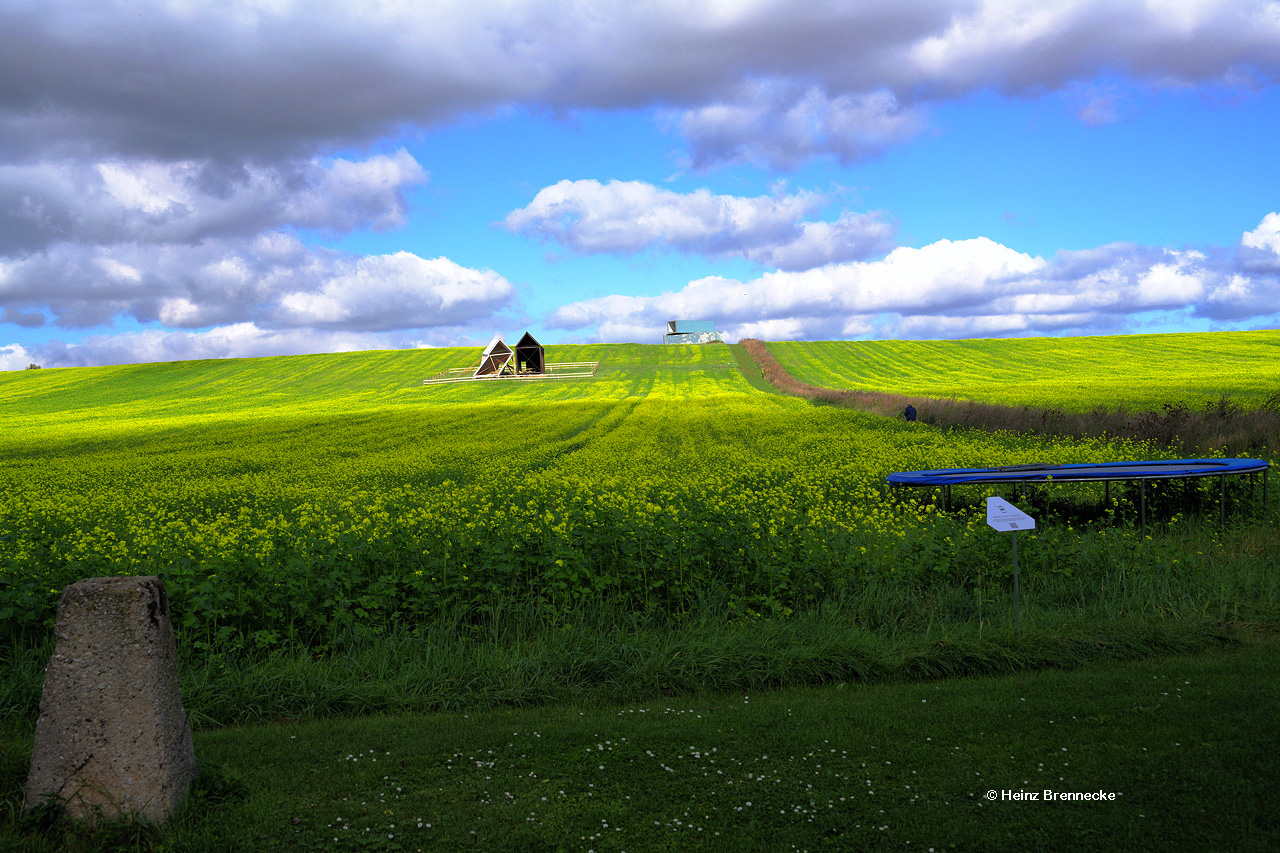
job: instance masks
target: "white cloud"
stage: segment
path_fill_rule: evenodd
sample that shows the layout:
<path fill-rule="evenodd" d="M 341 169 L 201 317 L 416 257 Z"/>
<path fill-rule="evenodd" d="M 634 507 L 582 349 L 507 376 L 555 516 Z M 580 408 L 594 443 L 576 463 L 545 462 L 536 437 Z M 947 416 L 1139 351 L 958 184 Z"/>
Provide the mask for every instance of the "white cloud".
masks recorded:
<path fill-rule="evenodd" d="M 947 307 L 980 303 L 1005 292 L 1008 279 L 1027 276 L 1044 267 L 1044 262 L 982 238 L 965 241 L 941 241 L 922 248 L 899 247 L 880 261 L 834 264 L 800 272 L 771 272 L 748 282 L 713 276 L 691 282 L 683 289 L 653 297 L 610 296 L 573 303 L 553 313 L 550 324 L 563 328 L 579 328 L 595 323 L 623 323 L 635 317 L 634 324 L 652 327 L 671 317 L 714 319 L 725 330 L 771 321 L 796 322 L 805 318 L 827 327 L 844 322 L 839 318 L 860 317 L 884 312 L 941 311 Z"/>
<path fill-rule="evenodd" d="M 747 198 L 713 194 L 704 188 L 684 195 L 637 181 L 624 181 L 564 180 L 540 190 L 528 206 L 509 213 L 503 224 L 513 231 L 550 238 L 579 252 L 633 252 L 658 243 L 700 252 L 720 253 L 793 235 L 796 221 L 824 203 L 824 197 L 811 193 L 782 196 Z"/>
<path fill-rule="evenodd" d="M 34 360 L 34 356 L 25 349 L 22 345 L 16 343 L 5 346 L 0 346 L 0 369 L 5 371 L 12 370 L 26 369 Z"/>
<path fill-rule="evenodd" d="M 1272 212 L 1263 217 L 1258 226 L 1242 235 L 1239 251 L 1240 267 L 1249 272 L 1275 275 L 1280 275 L 1280 213 Z"/>
<path fill-rule="evenodd" d="M 1154 310 L 1183 309 L 1210 320 L 1266 316 L 1280 310 L 1280 282 L 1273 278 L 1247 276 L 1199 251 L 1177 251 L 1118 244 L 1084 252 L 1064 252 L 1047 261 L 1018 252 L 984 237 L 961 241 L 941 241 L 918 248 L 900 247 L 881 260 L 831 264 L 799 272 L 771 272 L 746 282 L 714 276 L 693 281 L 680 290 L 653 296 L 610 296 L 573 303 L 551 313 L 550 326 L 581 331 L 596 326 L 600 340 L 606 330 L 654 330 L 671 317 L 709 319 L 732 337 L 760 336 L 810 339 L 844 337 L 953 337 L 1115 329 L 1128 319 Z"/>
<path fill-rule="evenodd" d="M 1123 113 L 1121 98 L 1093 85 L 1099 77 L 1156 86 L 1219 84 L 1235 91 L 1280 80 L 1280 15 L 1274 2 L 955 0 L 871 0 L 862 3 L 726 2 L 582 3 L 577 0 L 456 0 L 359 4 L 240 0 L 211 4 L 149 0 L 48 0 L 0 4 L 0 304 L 4 323 L 89 327 L 122 315 L 179 329 L 251 327 L 285 341 L 309 324 L 342 334 L 415 327 L 423 340 L 463 334 L 511 304 L 512 288 L 499 274 L 400 254 L 359 258 L 300 244 L 289 228 L 336 234 L 403 224 L 410 190 L 426 181 L 426 170 L 404 151 L 343 159 L 317 152 L 368 151 L 384 139 L 498 111 L 648 110 L 665 116 L 688 143 L 687 161 L 699 169 L 735 162 L 791 170 L 818 156 L 854 163 L 926 133 L 930 105 L 980 91 L 1029 95 L 1062 90 L 1079 95 L 1082 121 L 1109 122 Z M 891 251 L 894 228 L 883 214 L 843 212 L 834 221 L 818 218 L 831 200 L 805 192 L 762 199 L 670 194 L 642 184 L 610 201 L 611 185 L 575 183 L 579 212 L 528 214 L 527 231 L 584 251 L 632 252 L 652 247 L 743 258 L 780 271 L 745 283 L 713 278 L 618 310 L 631 320 L 597 316 L 604 300 L 564 307 L 557 317 L 635 333 L 669 308 L 732 308 L 737 324 L 818 334 L 861 334 L 912 318 L 1022 317 L 1033 326 L 1085 315 L 1104 318 L 1189 299 L 1201 316 L 1228 317 L 1274 305 L 1280 258 L 1275 213 L 1242 237 L 1234 262 L 1133 247 L 1112 247 L 1036 260 L 987 240 Z"/>
<path fill-rule="evenodd" d="M 1063 313 L 1043 314 L 1003 313 L 991 315 L 957 316 L 941 315 L 907 315 L 894 318 L 876 327 L 876 337 L 899 339 L 952 339 L 1019 336 L 1027 334 L 1040 334 L 1067 329 L 1089 329 L 1097 326 L 1099 318 L 1092 313 Z"/>
<path fill-rule="evenodd" d="M 679 128 L 691 147 L 690 164 L 700 170 L 727 163 L 742 162 L 783 170 L 795 169 L 813 156 L 832 155 L 841 163 L 853 163 L 874 157 L 892 146 L 912 139 L 928 127 L 919 109 L 902 106 L 893 94 L 885 90 L 830 96 L 814 86 L 802 92 L 782 81 L 757 81 L 744 86 L 730 98 L 685 112 L 678 120 Z"/>
<path fill-rule="evenodd" d="M 785 270 L 801 270 L 837 262 L 873 257 L 891 249 L 895 241 L 896 229 L 880 212 L 860 213 L 844 211 L 835 222 L 819 221 L 799 223 L 799 235 L 790 242 L 756 249 L 746 253 L 750 259 L 762 265 Z"/>
<path fill-rule="evenodd" d="M 407 151 L 358 159 L 328 158 L 240 165 L 204 160 L 168 161 L 117 158 L 88 163 L 68 159 L 0 166 L 0 215 L 7 207 L 13 227 L 0 230 L 0 301 L 4 321 L 41 326 L 49 314 L 59 327 L 91 328 L 123 315 L 176 328 L 227 327 L 245 323 L 297 325 L 298 303 L 329 298 L 331 315 L 315 322 L 326 327 L 365 330 L 445 325 L 493 309 L 511 295 L 509 285 L 494 274 L 466 270 L 443 259 L 423 263 L 421 282 L 407 280 L 412 255 L 350 259 L 332 251 L 309 249 L 278 227 L 311 228 L 331 233 L 399 225 L 406 215 L 405 190 L 426 180 L 426 172 Z M 367 285 L 363 294 L 332 294 L 345 280 L 382 273 L 389 278 Z M 423 281 L 434 289 L 436 312 L 428 311 Z M 468 296 L 449 292 L 449 278 Z"/>
<path fill-rule="evenodd" d="M 515 292 L 507 280 L 493 271 L 465 268 L 443 257 L 427 260 L 405 251 L 386 256 L 375 256 L 341 262 L 318 288 L 288 293 L 281 297 L 275 318 L 282 326 L 343 327 L 377 331 L 422 327 L 459 325 L 493 313 L 506 305 Z"/>
<path fill-rule="evenodd" d="M 333 159 L 230 167 L 211 161 L 114 160 L 89 163 L 66 160 L 0 166 L 0 212 L 10 224 L 0 235 L 0 253 L 19 255 L 67 240 L 102 245 L 117 243 L 191 243 L 213 237 L 244 236 L 287 225 L 338 233 L 362 227 L 389 228 L 403 223 L 406 211 L 405 190 L 426 180 L 426 173 L 411 155 L 401 150 L 392 155 L 376 155 L 360 161 Z"/>
<path fill-rule="evenodd" d="M 1255 229 L 1244 233 L 1241 241 L 1242 245 L 1280 255 L 1280 213 L 1273 212 L 1266 215 Z"/>
<path fill-rule="evenodd" d="M 1255 276 L 1238 273 L 1223 277 L 1208 293 L 1205 299 L 1195 306 L 1197 315 L 1221 321 L 1256 321 L 1280 310 L 1280 276 Z"/>
<path fill-rule="evenodd" d="M 341 352 L 393 348 L 395 343 L 380 335 L 337 331 L 319 332 L 312 330 L 267 330 L 247 322 L 196 332 L 161 330 L 147 330 L 116 335 L 95 335 L 73 345 L 55 342 L 36 347 L 46 367 L 86 366 L 198 359 L 233 358 L 328 352 Z"/>
<path fill-rule="evenodd" d="M 97 163 L 97 170 L 106 191 L 121 207 L 150 214 L 159 214 L 171 207 L 183 205 L 192 197 L 187 182 L 181 179 L 177 165 L 152 162 L 139 163 L 130 168 L 118 163 Z"/>
<path fill-rule="evenodd" d="M 826 263 L 878 255 L 892 247 L 894 228 L 882 214 L 844 212 L 836 222 L 803 221 L 831 201 L 826 195 L 810 192 L 752 197 L 713 194 L 707 188 L 681 194 L 639 181 L 564 180 L 540 190 L 528 205 L 506 215 L 503 226 L 518 233 L 550 239 L 580 253 L 630 253 L 653 247 L 720 257 L 738 255 L 764 265 L 786 269 L 802 269 Z"/>
<path fill-rule="evenodd" d="M 268 329 L 254 323 L 237 323 L 199 330 L 147 329 L 117 334 L 96 334 L 75 343 L 54 341 L 26 347 L 12 345 L 0 348 L 0 370 L 19 370 L 33 360 L 46 368 L 79 368 L 83 366 L 205 359 L 253 359 L 257 357 L 325 352 L 349 352 L 434 347 L 479 347 L 494 334 L 486 318 L 474 324 L 435 329 L 418 329 L 411 334 L 391 332 L 350 332 L 340 329 Z"/>
<path fill-rule="evenodd" d="M 251 322 L 236 323 L 198 331 L 149 329 L 118 334 L 93 335 L 75 343 L 55 341 L 25 348 L 16 344 L 0 348 L 0 369 L 22 369 L 32 360 L 44 367 L 71 367 L 202 359 L 247 358 L 282 355 L 453 346 L 479 347 L 492 336 L 488 320 L 476 324 L 416 331 L 412 334 L 306 329 L 268 329 Z"/>
<path fill-rule="evenodd" d="M 313 179 L 305 191 L 289 196 L 280 219 L 290 224 L 330 231 L 350 231 L 367 224 L 378 230 L 404 225 L 407 211 L 404 190 L 427 181 L 427 173 L 407 151 L 400 149 L 393 156 L 379 155 L 360 161 L 336 159 L 325 164 L 312 160 L 307 169 Z"/>
<path fill-rule="evenodd" d="M 59 327 L 84 328 L 106 323 L 118 315 L 185 328 L 253 322 L 268 328 L 308 326 L 366 331 L 447 326 L 474 321 L 510 306 L 515 290 L 499 273 L 463 267 L 445 258 L 427 260 L 407 252 L 350 258 L 332 251 L 308 249 L 288 235 L 270 234 L 250 239 L 207 240 L 195 245 L 89 247 L 60 244 L 0 269 L 0 302 L 9 311 L 49 311 Z"/>
<path fill-rule="evenodd" d="M 1280 24 L 1274 3 L 1256 0 L 1193 3 L 1079 0 L 1049 3 L 1038 0 L 872 0 L 858 3 L 722 2 L 579 3 L 574 0 L 460 0 L 432 3 L 189 3 L 52 0 L 38 4 L 9 4 L 0 14 L 0 79 L 14 80 L 0 108 L 0 133 L 16 156 L 111 153 L 167 161 L 207 157 L 262 160 L 362 145 L 409 125 L 430 126 L 514 104 L 557 110 L 663 107 L 688 111 L 686 131 L 701 163 L 737 156 L 782 165 L 812 152 L 856 160 L 919 131 L 918 104 L 985 89 L 1021 93 L 1048 91 L 1109 71 L 1161 84 L 1276 79 Z M 740 131 L 766 118 L 777 125 L 767 144 L 753 147 Z"/>
<path fill-rule="evenodd" d="M 1274 48 L 1280 35 L 1280 19 L 1272 2 L 1256 2 L 1160 0 L 1156 2 L 1089 2 L 1045 3 L 1034 0 L 988 0 L 955 15 L 949 26 L 914 43 L 907 52 L 909 73 L 924 85 L 951 92 L 969 91 L 986 86 L 1018 94 L 1057 88 L 1073 80 L 1088 79 L 1107 69 L 1122 70 L 1158 83 L 1233 82 L 1240 68 L 1251 67 L 1273 76 L 1275 72 Z"/>
<path fill-rule="evenodd" d="M 734 329 L 734 340 L 750 338 L 779 341 L 827 337 L 826 335 L 816 334 L 812 320 L 796 318 L 785 319 L 773 319 L 737 324 Z"/>
<path fill-rule="evenodd" d="M 1195 269 L 1188 269 L 1189 265 L 1179 259 L 1172 263 L 1156 264 L 1138 278 L 1136 289 L 1137 303 L 1143 307 L 1152 308 L 1177 307 L 1195 302 L 1205 295 L 1205 284 Z M 1204 257 L 1192 257 L 1192 262 Z"/>
<path fill-rule="evenodd" d="M 186 297 L 176 297 L 163 300 L 160 304 L 157 314 L 159 321 L 168 327 L 185 327 L 190 328 L 208 325 L 208 318 L 203 314 L 201 307 Z"/>
<path fill-rule="evenodd" d="M 96 260 L 96 265 L 107 278 L 113 281 L 125 283 L 138 283 L 142 281 L 142 276 L 138 269 L 111 257 L 101 257 Z"/>

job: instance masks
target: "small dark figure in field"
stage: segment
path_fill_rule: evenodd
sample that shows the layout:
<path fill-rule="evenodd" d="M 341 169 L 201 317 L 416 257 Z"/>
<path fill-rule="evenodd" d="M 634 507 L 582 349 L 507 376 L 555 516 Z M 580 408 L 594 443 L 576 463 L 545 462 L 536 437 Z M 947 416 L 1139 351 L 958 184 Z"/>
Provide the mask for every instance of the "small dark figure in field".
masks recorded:
<path fill-rule="evenodd" d="M 917 413 L 915 408 L 911 405 L 907 405 L 904 411 L 904 416 L 907 422 L 912 422 L 916 421 Z"/>

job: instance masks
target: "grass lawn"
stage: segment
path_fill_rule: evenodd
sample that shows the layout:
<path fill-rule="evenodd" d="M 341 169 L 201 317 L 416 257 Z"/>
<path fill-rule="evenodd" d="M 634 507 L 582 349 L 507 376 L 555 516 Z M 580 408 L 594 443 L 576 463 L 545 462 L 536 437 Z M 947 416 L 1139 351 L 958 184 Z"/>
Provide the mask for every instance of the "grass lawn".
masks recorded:
<path fill-rule="evenodd" d="M 1273 850 L 1280 846 L 1279 644 L 1268 640 L 1191 656 L 1006 676 L 907 684 L 855 685 L 675 699 L 620 706 L 573 705 L 451 714 L 384 716 L 227 728 L 196 734 L 197 756 L 224 782 L 204 790 L 168 829 L 67 836 L 56 828 L 15 823 L 13 815 L 29 743 L 10 746 L 2 768 L 6 809 L 0 809 L 0 849 L 88 849 L 113 843 L 131 849 L 215 850 L 580 850 L 584 851 L 893 849 L 902 850 L 1108 849 Z M 1044 801 L 1044 791 L 1115 795 L 1103 801 Z M 1039 794 L 1040 800 L 1006 799 L 1007 793 Z"/>

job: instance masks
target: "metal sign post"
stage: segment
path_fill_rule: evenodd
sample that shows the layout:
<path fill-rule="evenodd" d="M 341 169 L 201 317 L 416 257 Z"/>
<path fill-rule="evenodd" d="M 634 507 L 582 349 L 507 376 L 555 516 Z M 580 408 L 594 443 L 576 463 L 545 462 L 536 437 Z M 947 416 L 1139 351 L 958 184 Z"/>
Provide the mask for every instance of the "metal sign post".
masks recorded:
<path fill-rule="evenodd" d="M 1031 530 L 1035 528 L 1035 520 L 1002 498 L 992 496 L 987 498 L 987 524 L 997 531 L 1013 532 L 1012 549 L 1012 557 L 1014 582 L 1013 593 L 1016 631 L 1021 632 L 1019 574 L 1017 556 L 1017 542 L 1016 535 L 1018 530 Z"/>

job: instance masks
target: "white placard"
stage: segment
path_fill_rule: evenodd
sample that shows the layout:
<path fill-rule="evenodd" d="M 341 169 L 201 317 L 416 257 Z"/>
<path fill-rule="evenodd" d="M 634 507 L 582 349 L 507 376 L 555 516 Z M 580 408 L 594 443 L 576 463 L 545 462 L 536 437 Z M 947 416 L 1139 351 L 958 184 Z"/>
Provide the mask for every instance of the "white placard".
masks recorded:
<path fill-rule="evenodd" d="M 1035 529 L 1035 520 L 1002 498 L 993 496 L 987 498 L 987 522 L 990 527 L 1003 532 Z"/>

